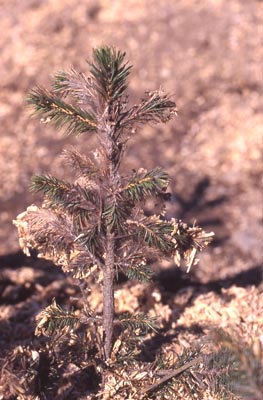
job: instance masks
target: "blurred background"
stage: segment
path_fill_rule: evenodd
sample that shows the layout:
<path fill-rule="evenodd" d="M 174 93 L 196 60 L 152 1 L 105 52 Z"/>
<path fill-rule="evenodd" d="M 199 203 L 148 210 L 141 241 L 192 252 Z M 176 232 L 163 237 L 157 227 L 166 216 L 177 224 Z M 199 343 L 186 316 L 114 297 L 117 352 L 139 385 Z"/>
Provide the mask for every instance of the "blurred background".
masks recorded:
<path fill-rule="evenodd" d="M 58 176 L 67 175 L 59 155 L 62 149 L 71 144 L 88 151 L 96 146 L 95 138 L 86 134 L 78 138 L 65 138 L 62 133 L 31 118 L 25 103 L 28 90 L 37 84 L 48 86 L 54 73 L 59 70 L 73 68 L 88 73 L 87 59 L 91 56 L 92 48 L 102 44 L 112 45 L 127 52 L 127 57 L 133 65 L 129 89 L 131 101 L 139 100 L 146 91 L 161 87 L 174 96 L 178 109 L 178 117 L 169 124 L 142 128 L 130 142 L 125 167 L 128 171 L 132 168 L 162 166 L 171 176 L 172 201 L 168 206 L 168 214 L 191 224 L 194 220 L 208 231 L 213 230 L 216 235 L 214 243 L 202 256 L 202 262 L 196 270 L 198 277 L 203 281 L 226 276 L 262 265 L 263 211 L 263 160 L 263 115 L 262 111 L 263 73 L 263 3 L 259 0 L 162 0 L 126 0 L 85 0 L 0 0 L 1 35 L 0 40 L 1 56 L 0 71 L 1 81 L 0 104 L 0 255 L 4 256 L 15 254 L 19 250 L 17 232 L 11 221 L 30 204 L 37 201 L 28 191 L 29 178 L 35 173 L 52 173 Z"/>

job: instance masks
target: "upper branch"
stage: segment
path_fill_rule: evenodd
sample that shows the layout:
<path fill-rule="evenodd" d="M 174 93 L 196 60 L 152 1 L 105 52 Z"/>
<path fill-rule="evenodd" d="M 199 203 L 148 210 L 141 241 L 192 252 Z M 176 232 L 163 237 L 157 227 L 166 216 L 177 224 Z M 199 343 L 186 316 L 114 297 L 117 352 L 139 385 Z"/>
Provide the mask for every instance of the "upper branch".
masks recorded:
<path fill-rule="evenodd" d="M 142 124 L 150 122 L 155 123 L 163 122 L 167 122 L 173 118 L 176 114 L 176 106 L 175 102 L 171 101 L 169 95 L 163 94 L 160 90 L 147 93 L 148 98 L 142 100 L 140 104 L 135 105 L 122 115 L 120 125 L 123 128 L 129 128 L 136 124 Z"/>
<path fill-rule="evenodd" d="M 122 96 L 127 87 L 127 79 L 129 75 L 131 67 L 128 63 L 123 63 L 125 56 L 124 52 L 117 51 L 113 48 L 105 46 L 100 48 L 94 49 L 93 54 L 93 61 L 90 65 L 90 71 L 94 79 L 94 85 L 97 91 L 104 101 L 108 104 L 110 104 Z"/>
<path fill-rule="evenodd" d="M 92 78 L 87 76 L 83 73 L 79 73 L 72 68 L 70 71 L 60 71 L 55 75 L 55 79 L 53 85 L 54 92 L 66 97 L 70 94 L 80 104 L 90 107 L 94 114 L 97 115 L 98 111 L 98 103 L 96 97 L 96 92 L 94 86 L 94 82 Z"/>
<path fill-rule="evenodd" d="M 97 131 L 97 123 L 96 118 L 92 114 L 81 108 L 67 104 L 51 92 L 43 88 L 37 87 L 29 93 L 28 102 L 30 104 L 35 108 L 35 112 L 40 113 L 44 116 L 43 122 L 47 123 L 50 122 L 55 124 L 59 129 L 66 125 L 67 126 L 66 133 L 68 135 L 74 134 L 75 135 L 90 131 Z"/>

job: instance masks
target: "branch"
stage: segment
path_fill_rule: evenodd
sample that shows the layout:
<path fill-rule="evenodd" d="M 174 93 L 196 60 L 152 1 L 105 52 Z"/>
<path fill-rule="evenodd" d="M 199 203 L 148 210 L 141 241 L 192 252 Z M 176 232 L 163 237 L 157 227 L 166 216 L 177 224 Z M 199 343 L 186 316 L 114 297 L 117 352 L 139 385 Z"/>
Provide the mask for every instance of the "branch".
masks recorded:
<path fill-rule="evenodd" d="M 169 95 L 163 94 L 160 90 L 147 93 L 148 98 L 142 100 L 140 104 L 134 106 L 123 115 L 122 120 L 120 124 L 122 128 L 129 128 L 136 124 L 144 124 L 150 122 L 154 123 L 167 122 L 173 118 L 176 114 L 176 104 L 170 100 Z"/>
<path fill-rule="evenodd" d="M 81 248 L 81 244 L 78 243 L 79 237 L 76 238 L 74 228 L 72 222 L 67 216 L 57 215 L 54 211 L 47 209 L 34 206 L 29 206 L 26 212 L 21 213 L 13 223 L 17 226 L 19 237 L 19 242 L 25 254 L 29 256 L 31 248 L 39 250 L 39 256 L 52 261 L 56 264 L 61 266 L 65 272 L 72 272 L 79 267 L 82 269 L 90 268 L 91 265 L 104 266 L 104 262 L 102 258 L 94 254 L 87 248 Z"/>
<path fill-rule="evenodd" d="M 96 193 L 80 186 L 66 182 L 49 175 L 45 176 L 32 176 L 30 190 L 34 192 L 38 192 L 42 191 L 47 197 L 48 201 L 45 203 L 50 207 L 54 206 L 61 207 L 66 211 L 67 211 L 76 218 L 79 218 L 82 223 L 86 221 L 90 213 L 94 213 L 95 210 L 98 204 L 98 199 Z"/>
<path fill-rule="evenodd" d="M 51 176 L 50 175 L 44 176 L 38 175 L 36 175 L 31 178 L 30 192 L 31 191 L 36 193 L 42 191 L 44 195 L 47 195 L 51 197 L 55 200 L 57 197 L 57 201 L 60 202 L 61 198 L 65 198 L 65 194 L 68 195 L 68 194 L 72 188 L 70 184 L 67 182 Z"/>
<path fill-rule="evenodd" d="M 86 111 L 78 107 L 70 105 L 66 103 L 52 93 L 42 88 L 38 87 L 29 93 L 28 103 L 34 107 L 36 113 L 44 115 L 42 122 L 47 123 L 52 122 L 56 127 L 61 128 L 67 125 L 66 134 L 69 135 L 73 134 L 78 135 L 85 132 L 92 131 L 97 131 L 97 122 L 94 116 Z"/>
<path fill-rule="evenodd" d="M 77 242 L 85 249 L 92 253 L 93 255 L 98 254 L 102 255 L 103 254 L 105 250 L 100 242 L 105 238 L 105 234 L 99 229 L 99 223 L 97 223 L 87 229 L 83 229 L 82 232 L 75 240 Z"/>
<path fill-rule="evenodd" d="M 152 269 L 143 262 L 139 263 L 141 264 L 137 264 L 129 265 L 127 268 L 126 274 L 128 278 L 128 279 L 135 280 L 135 279 L 139 281 L 140 282 L 146 283 L 150 281 L 153 274 Z"/>
<path fill-rule="evenodd" d="M 93 61 L 90 65 L 90 71 L 94 79 L 94 86 L 97 91 L 104 101 L 109 104 L 116 100 L 122 96 L 127 87 L 127 78 L 130 72 L 131 66 L 127 63 L 123 63 L 125 55 L 126 54 L 119 51 L 118 52 L 113 48 L 107 46 L 99 48 L 93 50 Z"/>
<path fill-rule="evenodd" d="M 161 220 L 158 216 L 153 216 L 151 217 L 143 218 L 138 221 L 127 220 L 127 223 L 135 228 L 133 232 L 134 235 L 138 236 L 139 239 L 143 239 L 146 244 L 150 247 L 153 247 L 164 253 L 168 253 L 172 251 L 174 245 L 171 238 L 172 226 L 165 221 Z"/>
<path fill-rule="evenodd" d="M 155 324 L 156 319 L 154 318 L 148 317 L 147 315 L 140 313 L 136 314 L 132 314 L 128 312 L 126 312 L 119 317 L 119 320 L 124 327 L 127 328 L 144 330 L 147 332 L 152 329 L 155 333 L 158 333 L 157 328 Z"/>
<path fill-rule="evenodd" d="M 175 263 L 180 267 L 181 258 L 184 258 L 187 268 L 187 272 L 189 272 L 192 266 L 197 264 L 199 260 L 195 258 L 197 251 L 202 251 L 213 240 L 214 234 L 213 232 L 207 232 L 203 231 L 200 227 L 195 225 L 195 224 L 191 227 L 181 221 L 177 221 L 173 217 L 170 222 L 170 223 L 173 228 L 171 234 L 174 244 L 173 254 Z"/>
<path fill-rule="evenodd" d="M 204 357 L 199 357 L 197 358 L 192 360 L 180 367 L 170 372 L 165 376 L 159 380 L 155 383 L 151 385 L 147 386 L 143 389 L 141 393 L 144 394 L 151 391 L 155 390 L 157 387 L 171 379 L 185 371 L 195 365 L 202 362 L 203 358 Z"/>
<path fill-rule="evenodd" d="M 118 195 L 113 195 L 109 200 L 107 205 L 103 212 L 103 217 L 106 221 L 106 225 L 109 226 L 110 231 L 112 231 L 116 228 L 116 232 L 121 233 L 123 232 L 125 228 L 125 224 L 124 223 L 127 218 L 128 215 L 130 215 L 131 208 L 131 204 L 126 200 L 126 201 L 122 198 L 120 194 L 116 194 Z"/>
<path fill-rule="evenodd" d="M 72 329 L 76 324 L 80 322 L 80 320 L 75 313 L 64 310 L 57 304 L 55 299 L 53 299 L 52 304 L 44 309 L 36 318 L 37 324 L 35 332 L 36 335 L 39 336 L 42 334 L 49 336 L 57 333 L 67 327 Z"/>
<path fill-rule="evenodd" d="M 199 260 L 195 258 L 197 251 L 202 251 L 212 240 L 215 233 L 211 232 L 207 233 L 197 226 L 189 226 L 173 218 L 169 221 L 165 221 L 154 215 L 151 217 L 146 217 L 139 220 L 126 220 L 127 224 L 134 227 L 132 234 L 140 239 L 143 239 L 148 246 L 156 249 L 164 255 L 173 256 L 175 263 L 179 266 L 182 258 L 185 260 L 188 273 L 191 267 L 191 266 L 197 264 Z"/>
<path fill-rule="evenodd" d="M 53 85 L 54 92 L 66 97 L 69 95 L 71 95 L 76 99 L 78 103 L 90 107 L 96 116 L 98 110 L 98 106 L 95 95 L 94 84 L 93 80 L 90 77 L 86 77 L 84 73 L 79 73 L 72 68 L 70 71 L 60 71 L 55 75 L 55 79 Z"/>
<path fill-rule="evenodd" d="M 67 217 L 59 218 L 53 211 L 46 209 L 37 207 L 32 205 L 33 206 L 28 207 L 26 211 L 18 215 L 16 220 L 12 222 L 18 227 L 20 247 L 21 246 L 26 255 L 30 255 L 29 249 L 32 248 L 38 249 L 47 259 L 51 259 L 55 262 L 61 257 L 61 253 L 69 255 L 74 246 L 74 236 L 71 223 Z"/>
<path fill-rule="evenodd" d="M 144 170 L 139 172 L 135 173 L 133 177 L 130 181 L 125 187 L 120 190 L 124 195 L 124 196 L 133 201 L 140 201 L 150 196 L 159 194 L 164 192 L 167 188 L 169 179 L 168 174 L 164 172 L 161 168 L 156 168 L 148 172 Z"/>
<path fill-rule="evenodd" d="M 69 164 L 73 171 L 74 171 L 81 176 L 92 178 L 97 178 L 100 174 L 99 168 L 90 158 L 83 154 L 80 154 L 76 149 L 72 148 L 63 151 L 62 155 L 65 160 L 66 163 Z"/>

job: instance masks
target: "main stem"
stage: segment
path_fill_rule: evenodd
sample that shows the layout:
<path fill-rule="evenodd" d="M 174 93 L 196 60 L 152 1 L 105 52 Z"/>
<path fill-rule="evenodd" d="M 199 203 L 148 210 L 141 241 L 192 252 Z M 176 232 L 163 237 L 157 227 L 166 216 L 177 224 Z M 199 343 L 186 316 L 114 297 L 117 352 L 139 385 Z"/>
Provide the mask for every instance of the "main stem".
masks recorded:
<path fill-rule="evenodd" d="M 115 252 L 115 233 L 111 231 L 110 227 L 108 225 L 106 237 L 107 242 L 106 247 L 106 256 L 103 279 L 103 331 L 104 353 L 106 360 L 110 359 L 113 345 L 113 336 L 114 314 L 115 311 L 114 296 Z M 116 170 L 113 154 L 114 143 L 112 137 L 111 126 L 106 124 L 106 129 L 103 130 L 104 136 L 104 149 L 108 167 L 108 188 L 113 194 L 118 184 L 118 173 Z"/>
<path fill-rule="evenodd" d="M 107 234 L 107 253 L 104 271 L 103 288 L 103 332 L 104 348 L 104 352 L 106 360 L 110 358 L 113 344 L 113 333 L 114 311 L 114 274 L 114 235 L 108 231 Z"/>

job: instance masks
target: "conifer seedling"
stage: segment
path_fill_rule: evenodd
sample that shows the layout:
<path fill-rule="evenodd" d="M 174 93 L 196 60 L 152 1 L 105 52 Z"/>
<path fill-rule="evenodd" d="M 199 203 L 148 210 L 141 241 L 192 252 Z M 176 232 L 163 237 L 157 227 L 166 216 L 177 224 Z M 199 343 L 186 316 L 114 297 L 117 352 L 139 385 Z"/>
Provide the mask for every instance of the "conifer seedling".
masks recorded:
<path fill-rule="evenodd" d="M 30 92 L 28 101 L 45 123 L 54 125 L 58 128 L 64 128 L 67 135 L 97 136 L 98 148 L 89 154 L 81 154 L 73 148 L 65 150 L 63 154 L 66 164 L 76 173 L 76 181 L 70 182 L 49 175 L 33 176 L 31 186 L 32 192 L 42 192 L 44 197 L 41 206 L 32 205 L 13 222 L 18 227 L 20 244 L 26 254 L 30 255 L 30 249 L 36 249 L 41 257 L 51 260 L 74 278 L 81 289 L 84 307 L 80 310 L 64 310 L 54 301 L 37 318 L 37 334 L 55 335 L 66 329 L 78 330 L 81 325 L 86 332 L 91 344 L 96 346 L 102 361 L 108 365 L 112 358 L 113 347 L 121 332 L 136 329 L 147 331 L 156 328 L 153 320 L 142 313 L 115 315 L 114 284 L 118 273 L 125 274 L 128 279 L 148 282 L 153 274 L 147 263 L 148 257 L 173 258 L 178 265 L 183 258 L 188 269 L 196 262 L 196 252 L 203 249 L 211 240 L 213 234 L 204 232 L 199 226 L 190 226 L 176 219 L 166 219 L 164 208 L 159 215 L 145 215 L 144 204 L 151 197 L 163 202 L 166 198 L 169 178 L 160 166 L 148 171 L 135 166 L 130 175 L 122 174 L 120 168 L 124 158 L 128 139 L 137 134 L 135 128 L 147 124 L 167 123 L 176 115 L 176 106 L 170 96 L 160 91 L 147 92 L 139 104 L 129 105 L 126 89 L 131 66 L 125 59 L 126 54 L 111 47 L 99 47 L 94 50 L 92 60 L 89 64 L 89 77 L 72 69 L 55 75 L 51 90 L 38 87 Z M 99 316 L 88 304 L 89 279 L 91 275 L 100 282 L 103 296 L 103 313 Z"/>

